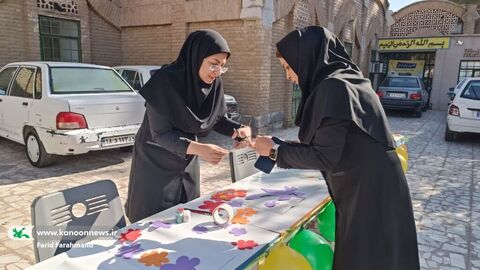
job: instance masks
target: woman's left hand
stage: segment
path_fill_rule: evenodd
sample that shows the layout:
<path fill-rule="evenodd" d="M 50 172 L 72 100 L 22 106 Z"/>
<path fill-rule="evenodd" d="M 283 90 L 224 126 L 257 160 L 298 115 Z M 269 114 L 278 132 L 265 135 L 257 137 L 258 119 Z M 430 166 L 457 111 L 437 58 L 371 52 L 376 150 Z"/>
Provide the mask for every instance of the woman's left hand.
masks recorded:
<path fill-rule="evenodd" d="M 259 153 L 260 156 L 269 156 L 270 154 L 270 152 L 275 143 L 273 141 L 270 136 L 257 136 L 255 141 L 254 146 L 255 150 Z"/>
<path fill-rule="evenodd" d="M 252 146 L 251 139 L 251 129 L 248 125 L 243 127 L 235 130 L 232 136 L 232 139 L 234 139 L 234 148 L 237 149 Z"/>

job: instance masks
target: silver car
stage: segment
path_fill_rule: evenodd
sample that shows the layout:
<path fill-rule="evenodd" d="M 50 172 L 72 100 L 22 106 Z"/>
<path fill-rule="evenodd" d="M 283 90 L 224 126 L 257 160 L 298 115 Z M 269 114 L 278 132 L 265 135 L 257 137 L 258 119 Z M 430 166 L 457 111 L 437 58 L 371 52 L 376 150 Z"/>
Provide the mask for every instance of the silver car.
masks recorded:
<path fill-rule="evenodd" d="M 378 88 L 377 93 L 381 101 L 382 106 L 386 109 L 396 110 L 413 111 L 416 117 L 421 117 L 422 113 L 428 109 L 428 99 L 429 95 L 422 80 L 418 77 L 414 76 L 387 76 Z"/>

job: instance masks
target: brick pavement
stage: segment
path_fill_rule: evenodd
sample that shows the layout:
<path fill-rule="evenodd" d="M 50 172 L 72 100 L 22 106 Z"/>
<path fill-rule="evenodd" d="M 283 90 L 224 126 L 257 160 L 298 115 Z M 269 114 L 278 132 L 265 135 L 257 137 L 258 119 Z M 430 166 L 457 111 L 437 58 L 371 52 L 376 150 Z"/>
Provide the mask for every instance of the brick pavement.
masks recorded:
<path fill-rule="evenodd" d="M 410 169 L 407 176 L 411 192 L 417 226 L 422 269 L 480 269 L 480 136 L 463 136 L 459 142 L 447 143 L 443 140 L 445 125 L 445 112 L 429 111 L 419 119 L 403 114 L 389 114 L 389 121 L 393 131 L 403 134 L 409 138 Z M 131 155 L 117 150 L 112 150 L 62 158 L 58 165 L 41 169 L 34 168 L 29 164 L 22 146 L 4 139 L 0 139 L 0 210 L 0 262 L 0 269 L 22 269 L 34 262 L 33 247 L 30 241 L 15 241 L 7 239 L 6 230 L 11 225 L 30 225 L 30 203 L 36 196 L 101 179 L 112 179 L 116 184 L 123 202 L 126 196 Z M 203 195 L 231 183 L 227 159 L 219 165 L 213 166 L 202 162 L 201 166 Z M 230 139 L 213 133 L 201 140 L 220 144 L 225 147 L 230 147 Z M 277 136 L 290 139 L 296 138 L 297 128 L 290 128 L 273 132 Z"/>

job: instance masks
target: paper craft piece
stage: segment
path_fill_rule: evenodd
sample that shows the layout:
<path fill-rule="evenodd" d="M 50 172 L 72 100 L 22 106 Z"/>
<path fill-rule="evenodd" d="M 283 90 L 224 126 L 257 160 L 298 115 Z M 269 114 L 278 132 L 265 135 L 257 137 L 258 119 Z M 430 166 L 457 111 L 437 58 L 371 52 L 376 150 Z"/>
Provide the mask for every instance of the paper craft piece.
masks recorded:
<path fill-rule="evenodd" d="M 166 257 L 168 256 L 168 252 L 164 251 L 160 252 L 156 251 L 151 251 L 153 252 L 147 252 L 142 254 L 140 259 L 137 261 L 147 266 L 156 266 L 158 267 L 169 262 L 170 260 Z"/>
<path fill-rule="evenodd" d="M 196 233 L 201 234 L 207 233 L 209 231 L 207 227 L 199 225 L 197 225 L 193 227 L 192 230 L 193 231 Z"/>
<path fill-rule="evenodd" d="M 276 200 L 272 200 L 271 201 L 267 201 L 263 204 L 267 207 L 270 208 L 272 208 L 278 205 L 278 202 Z"/>
<path fill-rule="evenodd" d="M 305 198 L 304 197 L 305 193 L 297 191 L 298 189 L 294 187 L 289 187 L 285 186 L 284 190 L 280 189 L 273 189 L 261 188 L 264 193 L 251 195 L 246 197 L 246 200 L 253 200 L 261 198 L 270 196 L 274 196 L 278 197 L 278 200 L 281 201 L 289 200 L 293 197 Z"/>
<path fill-rule="evenodd" d="M 233 200 L 226 203 L 230 205 L 233 207 L 242 207 L 244 203 L 244 201 L 240 199 L 235 199 L 237 200 Z"/>
<path fill-rule="evenodd" d="M 155 220 L 157 221 L 150 222 L 150 228 L 157 229 L 162 228 L 166 229 L 171 228 L 171 224 L 163 222 L 162 220 Z"/>
<path fill-rule="evenodd" d="M 249 249 L 253 249 L 255 247 L 259 245 L 253 240 L 240 240 L 236 242 L 232 242 L 232 245 L 236 246 L 239 250 Z"/>
<path fill-rule="evenodd" d="M 117 257 L 122 257 L 125 259 L 131 259 L 134 255 L 143 251 L 145 250 L 142 248 L 141 248 L 140 244 L 134 244 L 132 245 L 128 245 L 120 247 L 116 254 Z"/>
<path fill-rule="evenodd" d="M 245 217 L 248 217 L 253 215 L 258 212 L 251 208 L 246 208 L 242 209 L 238 209 L 237 212 L 232 220 L 232 223 L 235 224 L 248 224 L 249 222 L 249 220 Z"/>
<path fill-rule="evenodd" d="M 190 259 L 186 256 L 182 256 L 177 259 L 175 264 L 166 264 L 160 267 L 160 270 L 196 270 L 196 266 L 200 264 L 200 259 L 198 258 L 194 258 Z"/>
<path fill-rule="evenodd" d="M 239 228 L 235 227 L 237 228 L 233 228 L 228 232 L 231 234 L 232 234 L 236 236 L 240 236 L 246 234 L 247 234 L 247 230 L 244 228 Z"/>
<path fill-rule="evenodd" d="M 200 209 L 206 209 L 210 211 L 212 213 L 216 207 L 222 204 L 224 202 L 220 201 L 210 201 L 206 200 L 208 201 L 204 201 L 202 205 L 199 206 Z"/>
<path fill-rule="evenodd" d="M 211 196 L 211 200 L 212 199 L 216 201 L 229 201 L 237 197 L 245 197 L 246 195 L 246 190 L 238 190 L 232 189 L 228 189 L 226 190 L 217 192 Z"/>
<path fill-rule="evenodd" d="M 138 239 L 137 238 L 141 236 L 141 231 L 138 229 L 128 229 L 126 232 L 122 233 L 119 239 L 122 243 L 127 241 L 132 242 L 133 242 Z"/>

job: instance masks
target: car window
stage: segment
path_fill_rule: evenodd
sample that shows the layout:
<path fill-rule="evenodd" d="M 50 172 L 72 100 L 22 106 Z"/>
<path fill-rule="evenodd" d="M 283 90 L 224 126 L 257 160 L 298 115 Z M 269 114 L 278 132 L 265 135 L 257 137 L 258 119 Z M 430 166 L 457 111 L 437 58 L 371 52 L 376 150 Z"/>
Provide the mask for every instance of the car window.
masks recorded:
<path fill-rule="evenodd" d="M 463 98 L 471 99 L 476 100 L 480 100 L 480 81 L 470 81 L 466 86 L 461 96 Z"/>
<path fill-rule="evenodd" d="M 67 94 L 90 93 L 122 92 L 130 92 L 132 91 L 128 85 L 123 81 L 113 69 L 109 69 L 89 67 L 51 67 L 51 89 L 53 94 Z"/>
<path fill-rule="evenodd" d="M 6 95 L 10 81 L 15 72 L 17 68 L 18 67 L 9 67 L 0 72 L 0 95 Z"/>
<path fill-rule="evenodd" d="M 33 98 L 34 80 L 34 76 L 36 69 L 34 68 L 23 67 L 21 68 L 20 68 L 13 82 L 11 91 L 10 91 L 9 95 L 12 96 L 29 98 Z"/>
<path fill-rule="evenodd" d="M 141 88 L 141 84 L 139 76 L 137 71 L 131 70 L 123 70 L 122 75 L 122 76 L 135 90 L 139 90 Z"/>
<path fill-rule="evenodd" d="M 416 78 L 408 77 L 388 77 L 382 82 L 381 86 L 388 87 L 396 87 L 413 88 L 417 88 L 419 87 L 418 82 Z"/>
<path fill-rule="evenodd" d="M 41 99 L 42 97 L 42 81 L 41 68 L 37 68 L 36 70 L 35 79 L 35 87 L 34 98 L 37 99 Z"/>

